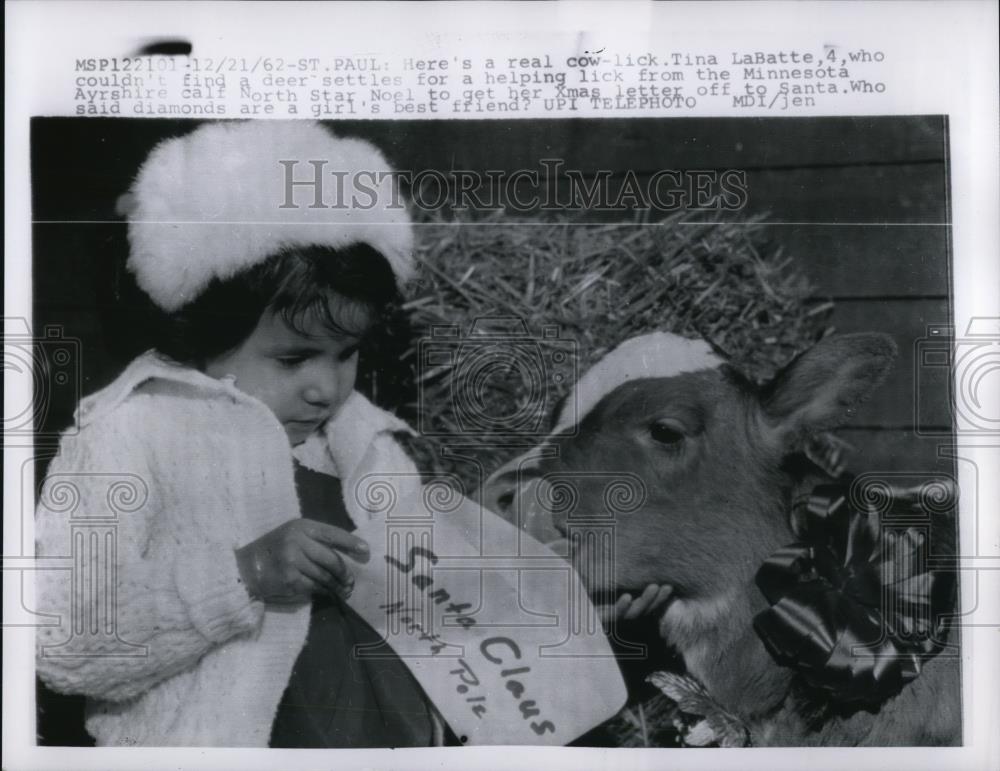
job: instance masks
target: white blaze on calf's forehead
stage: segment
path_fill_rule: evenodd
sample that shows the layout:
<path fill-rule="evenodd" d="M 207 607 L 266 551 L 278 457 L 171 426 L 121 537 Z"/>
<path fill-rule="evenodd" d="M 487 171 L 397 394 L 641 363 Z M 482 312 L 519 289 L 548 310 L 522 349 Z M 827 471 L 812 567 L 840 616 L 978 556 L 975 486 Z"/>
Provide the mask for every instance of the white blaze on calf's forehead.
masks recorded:
<path fill-rule="evenodd" d="M 703 340 L 693 340 L 665 332 L 655 332 L 627 340 L 607 354 L 581 377 L 562 405 L 553 433 L 559 433 L 583 419 L 604 397 L 626 382 L 644 378 L 663 378 L 715 368 L 724 363 Z"/>

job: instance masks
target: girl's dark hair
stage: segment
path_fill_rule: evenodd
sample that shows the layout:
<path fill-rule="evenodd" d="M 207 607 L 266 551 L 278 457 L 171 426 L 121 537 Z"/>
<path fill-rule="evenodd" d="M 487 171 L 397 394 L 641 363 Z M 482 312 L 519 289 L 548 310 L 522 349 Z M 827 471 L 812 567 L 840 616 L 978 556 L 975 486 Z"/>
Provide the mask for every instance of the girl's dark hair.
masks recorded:
<path fill-rule="evenodd" d="M 195 366 L 235 348 L 249 336 L 266 310 L 273 312 L 299 333 L 305 333 L 308 321 L 318 319 L 331 334 L 362 337 L 391 318 L 400 301 L 394 274 L 387 260 L 375 249 L 363 242 L 337 250 L 322 246 L 288 247 L 262 262 L 226 280 L 214 279 L 198 298 L 174 313 L 153 312 L 152 335 L 155 349 L 177 361 Z"/>

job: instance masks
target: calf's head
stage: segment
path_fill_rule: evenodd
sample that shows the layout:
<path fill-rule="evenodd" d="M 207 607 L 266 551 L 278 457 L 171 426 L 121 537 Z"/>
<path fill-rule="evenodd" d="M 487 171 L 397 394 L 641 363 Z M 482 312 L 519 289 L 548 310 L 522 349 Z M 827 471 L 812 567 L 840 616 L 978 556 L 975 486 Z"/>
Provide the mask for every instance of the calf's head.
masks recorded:
<path fill-rule="evenodd" d="M 888 373 L 897 348 L 888 337 L 872 333 L 829 337 L 798 358 L 763 389 L 753 386 L 712 353 L 704 343 L 659 333 L 634 339 L 609 354 L 581 379 L 562 411 L 574 413 L 574 419 L 558 419 L 555 431 L 543 445 L 493 474 L 482 491 L 485 505 L 515 518 L 541 537 L 572 534 L 596 523 L 609 522 L 612 538 L 581 538 L 582 548 L 572 550 L 578 572 L 592 592 L 640 588 L 651 582 L 673 586 L 674 594 L 660 625 L 664 635 L 684 652 L 714 635 L 717 640 L 724 625 L 746 627 L 761 600 L 752 584 L 756 569 L 772 552 L 793 539 L 787 519 L 792 480 L 785 462 L 811 434 L 840 426 Z M 615 511 L 614 496 L 605 495 L 617 480 L 634 494 L 624 511 Z M 553 488 L 570 485 L 573 506 L 552 505 L 563 497 Z"/>

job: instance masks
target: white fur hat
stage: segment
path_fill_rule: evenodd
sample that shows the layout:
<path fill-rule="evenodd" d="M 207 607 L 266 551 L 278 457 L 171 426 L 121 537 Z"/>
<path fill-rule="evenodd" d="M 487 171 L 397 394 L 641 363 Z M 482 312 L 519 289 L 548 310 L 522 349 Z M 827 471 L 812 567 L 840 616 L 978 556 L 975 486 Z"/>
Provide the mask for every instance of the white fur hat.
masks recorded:
<path fill-rule="evenodd" d="M 364 140 L 337 137 L 312 121 L 249 121 L 205 124 L 185 136 L 165 140 L 153 149 L 138 173 L 129 193 L 119 201 L 120 213 L 127 215 L 130 250 L 128 265 L 143 290 L 165 311 L 175 311 L 196 298 L 214 278 L 226 279 L 289 246 L 325 246 L 337 249 L 360 242 L 370 245 L 388 260 L 400 286 L 413 277 L 412 228 L 408 214 L 393 185 L 392 169 L 378 150 Z M 297 183 L 318 179 L 320 184 L 288 184 L 289 178 Z M 312 207 L 318 198 L 325 204 L 321 209 Z"/>

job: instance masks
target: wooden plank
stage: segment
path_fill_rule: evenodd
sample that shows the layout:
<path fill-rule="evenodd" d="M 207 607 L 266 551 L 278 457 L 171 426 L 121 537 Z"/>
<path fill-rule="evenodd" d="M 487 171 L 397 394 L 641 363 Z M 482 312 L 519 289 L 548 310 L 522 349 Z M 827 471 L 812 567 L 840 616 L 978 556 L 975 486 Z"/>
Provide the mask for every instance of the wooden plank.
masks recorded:
<path fill-rule="evenodd" d="M 748 174 L 748 204 L 741 214 L 767 214 L 774 222 L 899 223 L 948 223 L 946 180 L 943 164 L 900 164 L 902 165 L 809 169 L 763 170 Z"/>
<path fill-rule="evenodd" d="M 944 299 L 902 299 L 898 300 L 849 300 L 836 303 L 831 325 L 840 333 L 870 331 L 883 332 L 891 335 L 899 348 L 899 355 L 892 372 L 886 381 L 859 410 L 851 426 L 910 428 L 917 425 L 927 429 L 952 426 L 947 367 L 915 366 L 921 360 L 917 352 L 930 324 L 947 324 L 950 316 L 948 300 Z"/>
<path fill-rule="evenodd" d="M 622 177 L 560 179 L 551 194 L 541 180 L 518 178 L 497 188 L 486 181 L 463 196 L 441 192 L 437 184 L 429 185 L 425 192 L 411 197 L 419 208 L 443 211 L 453 199 L 475 208 L 480 204 L 495 208 L 505 208 L 512 222 L 519 216 L 532 217 L 550 200 L 556 213 L 594 222 L 632 222 L 650 206 L 649 220 L 658 220 L 683 210 L 692 220 L 729 223 L 752 217 L 766 217 L 774 227 L 798 228 L 807 225 L 904 225 L 934 229 L 947 229 L 947 215 L 944 164 L 914 164 L 906 165 L 763 170 L 747 173 L 745 205 L 734 211 L 724 209 L 720 195 L 721 182 L 705 181 L 710 208 L 696 209 L 695 180 L 689 176 L 678 178 Z M 592 194 L 595 205 L 586 208 L 587 196 Z"/>
<path fill-rule="evenodd" d="M 794 228 L 780 227 L 769 228 L 765 232 L 772 243 L 779 245 L 786 254 L 793 257 L 815 286 L 817 296 L 849 297 L 922 296 L 948 296 L 951 290 L 950 229 L 920 226 L 906 227 L 868 226 L 806 226 Z"/>
<path fill-rule="evenodd" d="M 388 122 L 342 122 L 329 124 L 335 131 L 372 139 L 397 162 L 410 169 L 496 169 L 537 168 L 541 158 L 560 158 L 570 168 L 592 173 L 597 170 L 651 172 L 661 169 L 763 168 L 943 161 L 947 154 L 945 116 L 873 117 L 800 118 L 566 119 L 551 120 Z"/>
<path fill-rule="evenodd" d="M 886 471 L 891 472 L 913 472 L 918 475 L 922 472 L 955 473 L 954 460 L 949 457 L 940 457 L 940 451 L 954 444 L 954 440 L 946 436 L 936 437 L 922 436 L 911 430 L 861 430 L 843 429 L 837 434 L 854 448 L 848 459 L 848 469 L 854 473 Z"/>
<path fill-rule="evenodd" d="M 45 224 L 33 226 L 32 280 L 34 296 L 37 302 L 69 309 L 73 308 L 88 309 L 109 301 L 113 295 L 115 263 L 123 263 L 127 254 L 127 242 L 124 225 L 116 223 L 109 225 Z"/>
<path fill-rule="evenodd" d="M 89 220 L 114 218 L 115 201 L 129 186 L 139 167 L 156 144 L 166 138 L 186 133 L 202 122 L 193 120 L 110 119 L 34 118 L 31 123 L 31 162 L 33 218 L 53 220 Z M 76 194 L 67 196 L 68 189 Z"/>
<path fill-rule="evenodd" d="M 623 171 L 616 171 L 607 177 L 606 211 L 583 210 L 574 192 L 597 183 L 596 172 L 585 172 L 574 182 L 563 176 L 547 188 L 546 175 L 540 172 L 537 177 L 505 184 L 503 196 L 491 196 L 489 183 L 476 188 L 470 201 L 498 202 L 516 212 L 518 201 L 534 202 L 524 210 L 533 213 L 550 187 L 559 191 L 555 199 L 558 206 L 568 213 L 600 221 L 632 221 L 638 208 L 651 205 L 654 219 L 666 215 L 661 207 L 687 207 L 697 217 L 727 221 L 739 217 L 766 216 L 775 222 L 796 223 L 836 223 L 915 224 L 939 228 L 948 223 L 946 166 L 942 163 L 913 163 L 890 165 L 746 170 L 746 201 L 739 211 L 719 210 L 718 205 L 707 211 L 694 211 L 693 192 L 681 187 L 685 198 L 670 197 L 677 183 L 670 178 L 659 178 L 658 188 L 650 175 L 636 172 L 634 179 L 645 198 L 640 202 L 628 197 L 618 201 L 626 180 Z M 691 185 L 691 178 L 689 174 L 682 179 L 682 185 Z M 617 210 L 609 209 L 617 202 L 625 207 Z M 717 184 L 708 189 L 717 192 Z"/>
<path fill-rule="evenodd" d="M 611 119 L 473 121 L 336 121 L 328 124 L 335 133 L 372 139 L 398 167 L 411 170 L 492 169 L 538 169 L 541 158 L 559 158 L 568 167 L 588 174 L 597 171 L 651 173 L 661 169 L 736 169 L 933 162 L 943 162 L 946 150 L 945 118 L 940 116 L 878 117 L 851 118 Z M 201 121 L 136 119 L 90 119 L 86 121 L 58 118 L 32 120 L 32 176 L 36 219 L 100 219 L 113 212 L 115 199 L 125 190 L 148 152 L 162 139 L 191 131 Z M 50 194 L 68 189 L 87 191 L 87 196 L 67 196 Z"/>

